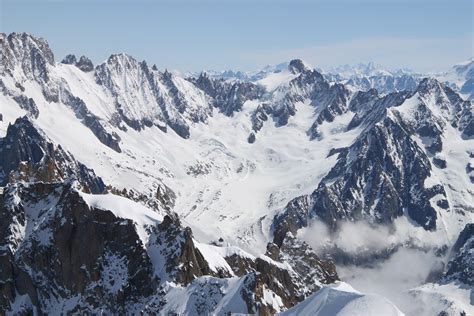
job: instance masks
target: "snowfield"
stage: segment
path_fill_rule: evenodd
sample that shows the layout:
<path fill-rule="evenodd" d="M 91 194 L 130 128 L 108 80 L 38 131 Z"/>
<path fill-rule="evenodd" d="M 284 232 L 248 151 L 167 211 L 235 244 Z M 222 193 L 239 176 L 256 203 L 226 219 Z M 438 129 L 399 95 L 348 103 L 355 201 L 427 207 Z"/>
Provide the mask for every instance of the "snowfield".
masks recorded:
<path fill-rule="evenodd" d="M 280 314 L 281 315 L 323 316 L 330 315 L 340 316 L 359 315 L 376 316 L 380 315 L 389 316 L 401 316 L 405 315 L 391 302 L 381 296 L 373 294 L 363 294 L 355 290 L 347 283 L 341 282 L 332 286 L 325 287 L 305 300 L 304 302 Z"/>
<path fill-rule="evenodd" d="M 448 262 L 451 248 L 466 224 L 474 222 L 474 138 L 460 132 L 459 111 L 449 107 L 452 97 L 443 91 L 425 96 L 419 92 L 410 94 L 401 104 L 383 109 L 380 117 L 410 133 L 406 138 L 415 144 L 413 159 L 419 158 L 428 175 L 424 183 L 428 204 L 436 215 L 436 229 L 430 231 L 408 216 L 408 209 L 400 209 L 400 214 L 389 214 L 389 224 L 383 226 L 381 216 L 374 211 L 381 197 L 369 197 L 367 178 L 347 179 L 326 178 L 343 157 L 345 150 L 359 141 L 367 147 L 377 140 L 375 136 L 362 142 L 370 126 L 383 127 L 382 121 L 369 121 L 379 114 L 372 108 L 359 110 L 348 107 L 358 94 L 349 88 L 323 108 L 321 104 L 338 92 L 338 84 L 322 80 L 302 62 L 303 70 L 281 69 L 260 73 L 252 82 L 264 91 L 258 98 L 248 99 L 228 116 L 211 103 L 211 97 L 194 83 L 175 72 L 161 72 L 124 54 L 116 54 L 87 74 L 75 66 L 55 62 L 45 66 L 51 79 L 46 86 L 53 91 L 49 97 L 37 74 L 24 74 L 18 65 L 10 74 L 1 75 L 0 112 L 0 138 L 4 138 L 10 125 L 19 117 L 29 115 L 33 122 L 53 142 L 90 169 L 114 190 L 142 195 L 142 203 L 114 194 L 90 194 L 77 191 L 90 208 L 112 212 L 117 218 L 130 219 L 162 285 L 163 300 L 149 303 L 162 304 L 160 312 L 195 315 L 210 312 L 216 315 L 247 312 L 247 306 L 241 295 L 246 288 L 245 279 L 237 274 L 226 259 L 234 256 L 251 261 L 262 260 L 277 270 L 294 273 L 288 262 L 280 262 L 266 253 L 268 244 L 274 240 L 275 217 L 288 209 L 289 202 L 299 197 L 311 197 L 322 182 L 326 187 L 356 183 L 360 189 L 345 194 L 361 202 L 361 208 L 374 202 L 368 223 L 351 219 L 330 230 L 320 215 L 308 214 L 315 201 L 309 203 L 307 213 L 290 213 L 289 218 L 304 222 L 295 236 L 308 244 L 322 257 L 330 246 L 340 251 L 338 272 L 343 281 L 322 288 L 287 311 L 281 297 L 263 285 L 261 294 L 265 303 L 281 315 L 385 315 L 438 315 L 442 310 L 457 315 L 463 311 L 474 316 L 473 289 L 462 283 L 438 283 L 429 277 Z M 169 211 L 175 212 L 184 226 L 192 228 L 191 241 L 215 274 L 201 275 L 184 286 L 172 282 L 156 232 L 150 228 L 162 223 Z M 111 254 L 102 272 L 116 281 L 105 284 L 111 293 L 117 293 L 126 281 L 124 259 Z M 295 111 L 283 125 L 277 118 L 277 109 L 266 117 L 259 129 L 254 128 L 258 110 L 269 104 L 285 104 L 290 101 Z M 163 187 L 169 188 L 177 196 L 171 209 L 152 208 L 143 201 L 155 198 Z M 20 205 L 19 198 L 15 205 L 25 211 L 29 220 L 35 222 L 40 211 L 52 212 L 55 200 L 36 205 Z M 440 76 L 459 87 L 469 68 L 469 63 L 458 66 L 459 73 L 450 73 Z M 107 145 L 87 123 L 92 116 L 95 120 L 92 125 L 116 139 L 120 149 Z M 35 118 L 13 97 L 20 94 L 33 101 L 39 114 Z M 384 207 L 395 205 L 395 179 L 387 178 L 383 185 L 393 190 Z M 17 239 L 26 239 L 35 229 L 29 224 L 17 232 Z M 329 91 L 322 100 L 310 93 L 313 84 Z M 77 110 L 81 103 L 63 96 L 68 92 L 82 100 L 90 116 Z M 382 173 L 383 163 L 379 166 L 362 166 L 369 175 Z M 297 78 L 316 81 L 308 83 L 308 90 L 293 87 Z M 393 142 L 381 156 L 400 157 Z M 47 230 L 36 237 L 40 244 L 47 245 L 51 237 Z M 371 67 L 366 70 L 370 75 L 389 76 L 393 74 Z M 73 296 L 65 307 L 56 306 L 60 314 L 81 299 Z M 344 163 L 343 168 L 364 157 L 357 157 L 354 150 Z M 364 262 L 363 253 L 377 253 L 377 261 Z M 437 152 L 427 149 L 439 139 L 443 144 Z M 416 175 L 401 174 L 399 178 L 409 178 L 416 190 Z M 27 303 L 27 297 L 16 300 L 13 310 Z M 394 158 L 394 167 L 400 174 L 402 161 Z M 472 102 L 471 107 L 462 113 L 468 120 L 472 115 Z M 351 69 L 344 69 L 345 74 L 350 77 Z M 332 193 L 331 198 L 344 198 Z M 240 82 L 235 78 L 224 82 Z M 257 136 L 252 144 L 249 136 Z M 330 204 L 329 198 L 320 203 Z"/>

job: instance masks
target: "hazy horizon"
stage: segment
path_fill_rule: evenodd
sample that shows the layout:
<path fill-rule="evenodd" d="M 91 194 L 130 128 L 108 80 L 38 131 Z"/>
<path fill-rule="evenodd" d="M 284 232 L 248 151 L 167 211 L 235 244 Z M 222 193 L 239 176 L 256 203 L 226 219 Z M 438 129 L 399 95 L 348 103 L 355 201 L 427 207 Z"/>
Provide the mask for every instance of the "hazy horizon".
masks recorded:
<path fill-rule="evenodd" d="M 325 1 L 259 1 L 255 2 L 243 1 L 176 1 L 96 1 L 20 1 L 0 0 L 1 31 L 6 33 L 17 32 L 27 32 L 46 39 L 54 52 L 56 60 L 60 61 L 66 54 L 86 55 L 96 64 L 105 60 L 113 53 L 126 53 L 139 60 L 145 60 L 161 69 L 172 69 L 182 72 L 206 70 L 231 70 L 252 71 L 300 57 L 315 67 L 325 69 L 342 65 L 373 62 L 389 69 L 407 68 L 424 73 L 446 71 L 453 65 L 473 57 L 473 3 L 469 1 L 366 1 L 358 2 L 347 0 L 329 2 Z"/>

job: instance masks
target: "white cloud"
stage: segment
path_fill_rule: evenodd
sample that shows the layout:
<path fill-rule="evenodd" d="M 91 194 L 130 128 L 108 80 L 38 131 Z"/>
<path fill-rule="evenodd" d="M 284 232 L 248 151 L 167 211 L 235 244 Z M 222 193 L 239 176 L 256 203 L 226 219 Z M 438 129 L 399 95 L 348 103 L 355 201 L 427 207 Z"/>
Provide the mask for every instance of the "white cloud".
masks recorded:
<path fill-rule="evenodd" d="M 408 221 L 406 217 L 400 217 L 394 220 L 393 226 L 378 225 L 374 226 L 362 221 L 354 222 L 343 222 L 337 232 L 330 233 L 325 224 L 320 221 L 316 220 L 308 227 L 302 229 L 298 232 L 298 236 L 305 241 L 318 252 L 329 246 L 330 248 L 335 246 L 345 252 L 356 254 L 362 251 L 379 251 L 395 245 L 406 244 L 421 248 L 429 248 L 441 246 L 448 242 L 446 234 L 442 229 L 434 232 L 424 230 L 422 227 L 415 226 Z"/>
<path fill-rule="evenodd" d="M 245 59 L 261 64 L 277 63 L 295 58 L 302 58 L 317 67 L 325 68 L 345 64 L 354 64 L 362 62 L 375 62 L 390 68 L 410 68 L 414 70 L 424 72 L 445 71 L 458 62 L 468 59 L 474 55 L 474 46 L 473 34 L 465 36 L 445 38 L 372 38 L 358 39 L 321 45 L 275 51 L 261 51 L 245 55 Z"/>
<path fill-rule="evenodd" d="M 340 277 L 358 290 L 367 293 L 376 293 L 388 298 L 393 302 L 403 311 L 410 311 L 410 301 L 406 291 L 425 282 L 430 272 L 439 269 L 448 258 L 435 256 L 435 250 L 444 245 L 452 243 L 447 237 L 446 232 L 441 229 L 433 232 L 425 230 L 421 227 L 415 226 L 405 217 L 399 217 L 394 221 L 393 226 L 378 225 L 374 226 L 362 221 L 356 222 L 347 222 L 342 224 L 337 232 L 330 233 L 325 224 L 320 221 L 314 221 L 309 227 L 301 229 L 297 236 L 304 240 L 318 253 L 323 254 L 334 246 L 350 255 L 367 254 L 379 251 L 398 245 L 397 249 L 388 259 L 375 262 L 369 267 L 353 265 L 338 265 L 337 270 Z"/>

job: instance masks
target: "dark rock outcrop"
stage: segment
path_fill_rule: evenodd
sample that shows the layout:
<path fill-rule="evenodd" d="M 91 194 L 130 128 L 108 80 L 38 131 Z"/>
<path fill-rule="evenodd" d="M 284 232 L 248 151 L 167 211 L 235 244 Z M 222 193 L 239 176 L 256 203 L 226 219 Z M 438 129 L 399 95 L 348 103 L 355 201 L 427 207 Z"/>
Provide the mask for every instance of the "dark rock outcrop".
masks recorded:
<path fill-rule="evenodd" d="M 159 282 L 154 276 L 152 266 L 137 234 L 134 224 L 131 220 L 117 218 L 112 212 L 91 208 L 85 203 L 78 193 L 67 185 L 38 183 L 26 186 L 18 185 L 7 187 L 3 202 L 0 206 L 2 217 L 2 230 L 0 234 L 0 260 L 6 263 L 7 271 L 2 269 L 0 291 L 3 295 L 0 299 L 1 308 L 6 312 L 14 301 L 23 301 L 22 312 L 40 314 L 46 312 L 54 301 L 73 304 L 73 311 L 84 313 L 102 308 L 114 313 L 122 313 L 133 310 L 139 305 L 143 304 L 143 299 L 153 294 Z M 49 208 L 42 209 L 35 206 L 48 201 Z"/>
<path fill-rule="evenodd" d="M 71 54 L 68 55 L 60 62 L 64 64 L 74 65 L 81 70 L 85 72 L 89 72 L 94 70 L 94 67 L 92 62 L 88 57 L 84 56 L 82 56 L 77 60 L 75 55 Z"/>
<path fill-rule="evenodd" d="M 70 107 L 74 112 L 76 116 L 84 125 L 90 129 L 100 142 L 119 153 L 121 152 L 120 144 L 120 137 L 114 132 L 111 133 L 107 131 L 102 122 L 97 116 L 90 112 L 83 100 L 79 98 L 74 96 L 67 88 L 61 87 L 60 101 Z"/>
<path fill-rule="evenodd" d="M 117 135 L 109 133 L 104 126 L 104 122 L 90 112 L 84 102 L 79 98 L 73 95 L 70 89 L 64 79 L 58 79 L 50 74 L 50 67 L 54 67 L 54 56 L 47 42 L 40 38 L 36 38 L 26 33 L 12 33 L 7 38 L 3 32 L 0 36 L 5 42 L 3 55 L 4 55 L 3 61 L 6 68 L 6 73 L 13 78 L 13 70 L 17 68 L 24 79 L 35 81 L 41 87 L 44 98 L 48 102 L 62 102 L 73 109 L 84 125 L 88 127 L 100 141 L 120 153 L 119 140 Z M 33 117 L 38 118 L 39 112 L 34 100 L 23 95 L 24 89 L 20 82 L 16 82 L 16 86 L 20 89 L 21 93 L 19 94 L 12 91 L 7 91 L 2 82 L 1 88 L 4 94 L 11 95 L 15 101 Z M 89 71 L 94 68 L 88 59 L 83 56 L 79 61 L 84 71 Z M 73 55 L 67 55 L 64 61 L 67 63 L 72 62 L 76 59 Z"/>
<path fill-rule="evenodd" d="M 204 91 L 207 95 L 211 97 L 213 106 L 219 109 L 224 114 L 228 116 L 232 116 L 234 112 L 240 111 L 243 105 L 246 101 L 260 98 L 264 92 L 263 88 L 250 82 L 227 82 L 222 79 L 215 79 L 211 78 L 205 73 L 201 73 L 197 79 L 192 78 L 188 79 L 195 84 L 200 89 Z"/>
<path fill-rule="evenodd" d="M 185 80 L 177 77 L 169 71 L 160 72 L 149 67 L 146 62 L 140 62 L 125 54 L 114 54 L 109 57 L 107 61 L 97 66 L 94 73 L 96 82 L 110 92 L 115 101 L 115 105 L 117 112 L 115 116 L 115 124 L 119 126 L 121 121 L 137 131 L 154 125 L 166 132 L 168 126 L 183 138 L 190 138 L 189 123 L 206 122 L 208 117 L 212 115 L 212 107 L 207 103 L 204 93 Z M 198 98 L 188 98 L 182 89 L 193 89 Z M 124 78 L 127 82 L 126 90 L 122 85 Z"/>
<path fill-rule="evenodd" d="M 459 236 L 451 251 L 452 252 L 451 259 L 448 263 L 447 268 L 441 280 L 443 282 L 450 282 L 455 281 L 463 283 L 470 286 L 474 286 L 474 223 L 469 223 L 464 227 Z"/>
<path fill-rule="evenodd" d="M 6 136 L 0 139 L 0 185 L 4 185 L 9 182 L 26 181 L 36 181 L 53 182 L 64 181 L 71 178 L 75 178 L 81 183 L 85 190 L 96 193 L 104 192 L 105 186 L 102 180 L 95 175 L 93 171 L 77 161 L 68 153 L 61 148 L 61 146 L 55 145 L 50 141 L 34 125 L 27 117 L 23 117 L 16 120 L 16 122 L 8 127 Z"/>
<path fill-rule="evenodd" d="M 85 72 L 90 72 L 94 70 L 94 66 L 92 62 L 89 58 L 85 56 L 81 56 L 79 60 L 77 61 L 75 65 L 81 70 Z"/>
<path fill-rule="evenodd" d="M 62 63 L 64 64 L 75 65 L 77 61 L 76 56 L 72 54 L 69 54 L 65 56 L 61 62 Z"/>
<path fill-rule="evenodd" d="M 339 155 L 337 163 L 323 179 L 316 190 L 308 197 L 300 197 L 290 202 L 283 212 L 276 216 L 274 222 L 274 234 L 277 243 L 287 231 L 294 233 L 300 228 L 308 225 L 308 219 L 318 217 L 333 229 L 337 229 L 339 221 L 344 220 L 354 221 L 362 219 L 377 223 L 390 223 L 397 217 L 403 215 L 403 209 L 406 209 L 409 217 L 428 230 L 435 229 L 437 215 L 429 200 L 434 196 L 439 194 L 445 197 L 445 192 L 442 186 L 430 188 L 424 187 L 424 180 L 431 174 L 431 165 L 426 155 L 411 138 L 409 133 L 397 121 L 387 118 L 359 136 L 357 140 L 347 150 Z"/>
<path fill-rule="evenodd" d="M 294 59 L 290 61 L 288 68 L 292 73 L 296 74 L 304 72 L 311 69 L 300 59 Z"/>
<path fill-rule="evenodd" d="M 164 267 L 168 279 L 183 285 L 187 285 L 197 278 L 204 275 L 210 275 L 222 278 L 231 276 L 227 271 L 219 271 L 215 272 L 210 269 L 207 262 L 199 250 L 195 247 L 191 230 L 189 227 L 183 228 L 179 219 L 176 214 L 165 215 L 163 222 L 155 227 L 151 228 L 152 236 L 149 241 L 147 247 L 153 251 L 158 252 L 164 259 Z"/>
<path fill-rule="evenodd" d="M 252 279 L 253 289 L 253 302 L 263 302 L 261 307 L 265 305 L 262 295 L 262 288 L 265 287 L 280 297 L 284 306 L 287 308 L 293 306 L 321 288 L 322 285 L 333 283 L 338 280 L 335 266 L 332 262 L 320 259 L 306 243 L 288 234 L 282 240 L 281 245 L 277 245 L 272 243 L 268 244 L 266 255 L 253 259 L 235 254 L 225 258 L 227 262 L 231 265 L 236 275 Z M 275 313 L 272 307 L 268 306 L 264 309 L 266 313 Z M 249 308 L 249 313 L 255 312 L 256 308 Z M 249 301 L 246 305 L 251 305 Z"/>

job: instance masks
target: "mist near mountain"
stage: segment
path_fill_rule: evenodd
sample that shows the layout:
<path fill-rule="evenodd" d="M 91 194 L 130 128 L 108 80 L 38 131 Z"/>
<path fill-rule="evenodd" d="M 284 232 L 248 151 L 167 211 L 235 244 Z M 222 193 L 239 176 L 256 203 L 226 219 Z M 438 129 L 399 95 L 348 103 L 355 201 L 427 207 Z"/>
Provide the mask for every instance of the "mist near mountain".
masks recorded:
<path fill-rule="evenodd" d="M 299 58 L 252 73 L 200 73 L 180 75 L 121 52 L 96 65 L 86 56 L 68 55 L 58 60 L 46 40 L 27 33 L 2 34 L 4 71 L 0 74 L 0 265 L 0 308 L 8 314 L 83 313 L 137 314 L 142 313 L 211 314 L 241 313 L 269 315 L 279 313 L 302 314 L 385 312 L 392 315 L 468 314 L 472 312 L 474 221 L 474 104 L 466 92 L 473 60 L 453 67 L 453 72 L 433 76 L 377 70 L 373 65 L 355 73 L 323 73 Z"/>

